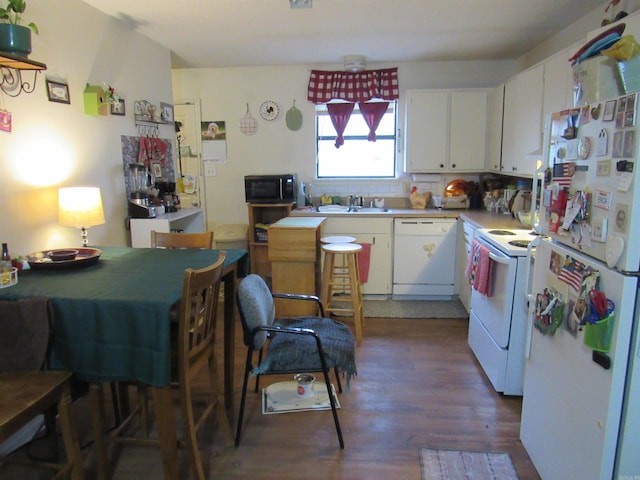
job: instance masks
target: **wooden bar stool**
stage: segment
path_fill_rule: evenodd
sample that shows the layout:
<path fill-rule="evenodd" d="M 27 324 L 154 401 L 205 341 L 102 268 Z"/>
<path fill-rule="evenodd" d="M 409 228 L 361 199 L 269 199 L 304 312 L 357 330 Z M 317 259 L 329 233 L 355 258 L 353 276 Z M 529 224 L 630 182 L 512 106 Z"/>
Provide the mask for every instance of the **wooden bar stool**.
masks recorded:
<path fill-rule="evenodd" d="M 362 332 L 364 324 L 364 310 L 360 282 L 360 277 L 358 261 L 358 255 L 362 250 L 362 246 L 354 243 L 329 243 L 323 245 L 324 263 L 321 287 L 321 300 L 325 308 L 326 315 L 335 314 L 351 314 L 354 319 L 356 340 L 359 344 L 362 340 Z"/>
<path fill-rule="evenodd" d="M 332 236 L 325 236 L 320 239 L 322 244 L 332 244 L 353 243 L 356 241 L 355 237 L 344 235 L 334 235 Z M 341 277 L 348 272 L 346 264 L 337 261 L 334 265 L 334 276 Z M 324 252 L 322 252 L 322 256 L 321 265 L 324 265 Z"/>

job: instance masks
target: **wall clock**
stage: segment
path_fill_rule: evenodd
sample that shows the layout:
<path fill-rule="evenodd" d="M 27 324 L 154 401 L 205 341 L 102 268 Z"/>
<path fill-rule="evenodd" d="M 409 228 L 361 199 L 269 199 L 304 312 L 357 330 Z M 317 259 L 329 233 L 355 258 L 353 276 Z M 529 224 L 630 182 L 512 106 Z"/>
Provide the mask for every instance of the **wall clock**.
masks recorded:
<path fill-rule="evenodd" d="M 261 116 L 264 120 L 270 121 L 274 120 L 278 117 L 279 111 L 279 107 L 275 102 L 271 101 L 266 101 L 261 104 L 259 112 Z"/>

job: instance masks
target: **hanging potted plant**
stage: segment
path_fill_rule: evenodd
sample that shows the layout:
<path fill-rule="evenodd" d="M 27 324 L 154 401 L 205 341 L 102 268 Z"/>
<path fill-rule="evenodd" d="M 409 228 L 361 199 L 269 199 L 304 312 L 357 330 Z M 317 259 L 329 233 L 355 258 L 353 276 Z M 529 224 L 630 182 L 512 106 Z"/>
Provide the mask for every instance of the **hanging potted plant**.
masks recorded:
<path fill-rule="evenodd" d="M 26 4 L 25 0 L 8 0 L 5 7 L 0 9 L 0 51 L 23 57 L 27 57 L 31 52 L 31 32 L 38 34 L 38 30 L 34 22 L 23 26 L 22 15 L 26 8 Z"/>

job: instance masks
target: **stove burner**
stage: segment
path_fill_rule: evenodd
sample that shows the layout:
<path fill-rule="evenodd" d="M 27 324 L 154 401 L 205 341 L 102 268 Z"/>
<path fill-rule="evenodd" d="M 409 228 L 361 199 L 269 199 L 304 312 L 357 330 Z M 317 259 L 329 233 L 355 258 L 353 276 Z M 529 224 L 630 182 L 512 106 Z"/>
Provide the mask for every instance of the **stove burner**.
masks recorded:
<path fill-rule="evenodd" d="M 516 235 L 514 232 L 506 230 L 491 230 L 487 232 L 488 234 L 497 235 Z"/>
<path fill-rule="evenodd" d="M 514 246 L 523 248 L 527 248 L 530 242 L 526 240 L 514 240 L 508 242 L 509 244 Z"/>

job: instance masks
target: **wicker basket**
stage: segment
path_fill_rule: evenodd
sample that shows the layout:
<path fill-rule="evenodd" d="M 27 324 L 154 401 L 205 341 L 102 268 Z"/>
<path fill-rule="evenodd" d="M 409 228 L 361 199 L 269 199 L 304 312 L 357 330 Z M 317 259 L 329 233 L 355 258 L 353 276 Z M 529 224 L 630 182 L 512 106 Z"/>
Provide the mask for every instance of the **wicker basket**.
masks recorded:
<path fill-rule="evenodd" d="M 6 271 L 0 272 L 0 288 L 6 288 L 14 285 L 18 283 L 18 269 L 14 267 Z"/>

